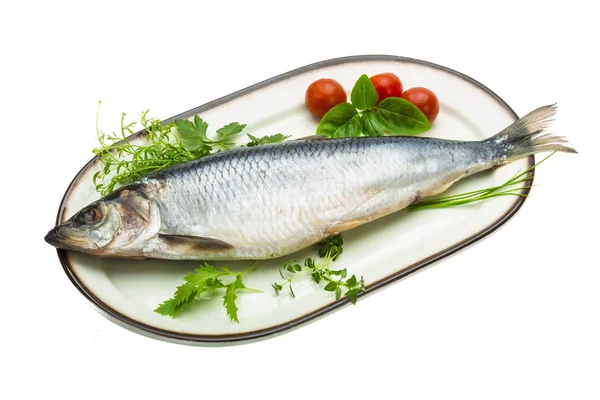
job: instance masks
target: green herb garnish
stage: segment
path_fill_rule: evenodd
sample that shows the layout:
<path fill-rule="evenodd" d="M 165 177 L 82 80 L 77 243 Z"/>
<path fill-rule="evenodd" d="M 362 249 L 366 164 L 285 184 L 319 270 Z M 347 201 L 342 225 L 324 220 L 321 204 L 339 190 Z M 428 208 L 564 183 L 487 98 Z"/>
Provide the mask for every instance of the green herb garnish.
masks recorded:
<path fill-rule="evenodd" d="M 429 130 L 431 126 L 425 115 L 415 106 L 407 100 L 396 97 L 390 97 L 385 99 L 377 105 L 378 96 L 374 86 L 367 75 L 363 74 L 356 82 L 351 93 L 351 103 L 346 102 L 336 105 L 323 116 L 317 129 L 317 134 L 336 138 L 360 136 L 362 132 L 365 136 L 382 136 L 385 129 L 393 134 L 402 135 L 413 135 Z"/>
<path fill-rule="evenodd" d="M 274 143 L 278 143 L 282 142 L 286 140 L 291 136 L 287 135 L 287 136 L 280 133 L 273 135 L 269 135 L 258 138 L 250 134 L 246 135 L 252 140 L 245 145 L 250 147 Z"/>
<path fill-rule="evenodd" d="M 426 209 L 454 207 L 501 196 L 513 196 L 526 197 L 527 195 L 521 192 L 525 189 L 529 189 L 533 186 L 528 185 L 516 187 L 515 186 L 533 179 L 535 168 L 557 152 L 554 151 L 543 159 L 524 171 L 517 174 L 500 185 L 492 187 L 459 194 L 439 197 L 420 201 L 407 207 L 408 211 L 414 211 Z"/>
<path fill-rule="evenodd" d="M 348 298 L 352 304 L 356 304 L 358 293 L 365 290 L 365 284 L 363 276 L 359 281 L 355 275 L 347 278 L 347 269 L 337 270 L 330 269 L 331 263 L 335 261 L 343 251 L 343 239 L 341 233 L 330 238 L 319 248 L 318 252 L 322 260 L 317 262 L 312 258 L 306 258 L 302 266 L 293 259 L 286 261 L 283 268 L 279 270 L 280 275 L 285 282 L 280 283 L 274 282 L 272 286 L 278 296 L 285 286 L 289 286 L 290 294 L 295 297 L 293 289 L 293 281 L 302 275 L 309 274 L 317 284 L 324 283 L 324 290 L 335 293 L 336 300 L 340 298 L 342 294 Z"/>
<path fill-rule="evenodd" d="M 203 148 L 209 151 L 216 147 L 217 148 L 225 150 L 229 149 L 235 145 L 234 138 L 236 135 L 242 132 L 246 125 L 233 122 L 224 126 L 216 131 L 218 136 L 215 140 L 209 139 L 206 134 L 208 124 L 196 114 L 193 121 L 185 120 L 175 120 L 173 125 L 177 128 L 175 133 L 185 147 L 191 149 Z"/>
<path fill-rule="evenodd" d="M 104 167 L 93 175 L 93 182 L 97 191 L 103 196 L 111 192 L 120 184 L 130 183 L 152 172 L 174 165 L 182 163 L 206 156 L 215 150 L 228 149 L 235 145 L 234 139 L 243 129 L 246 125 L 233 122 L 217 130 L 216 139 L 211 139 L 205 134 L 209 125 L 196 115 L 193 121 L 179 120 L 163 125 L 160 120 L 148 117 L 148 110 L 141 113 L 140 120 L 141 128 L 145 131 L 144 142 L 140 144 L 132 144 L 127 137 L 134 134 L 134 128 L 139 125 L 135 122 L 125 123 L 126 113 L 122 114 L 119 133 L 104 134 L 98 129 L 99 101 L 96 123 L 97 136 L 100 146 L 94 150 Z"/>
<path fill-rule="evenodd" d="M 246 287 L 242 280 L 245 273 L 252 271 L 256 262 L 253 262 L 250 266 L 243 271 L 238 273 L 233 272 L 226 266 L 222 266 L 217 268 L 210 264 L 206 263 L 202 266 L 194 271 L 189 273 L 184 279 L 185 283 L 178 287 L 173 297 L 160 304 L 154 311 L 160 314 L 173 317 L 177 316 L 187 307 L 192 305 L 197 301 L 209 299 L 216 290 L 225 288 L 225 294 L 223 297 L 223 305 L 226 309 L 227 314 L 232 321 L 240 323 L 237 314 L 238 308 L 236 304 L 237 292 L 241 290 L 256 292 L 263 292 L 259 290 Z M 223 279 L 229 277 L 233 277 L 232 281 L 226 284 Z"/>
<path fill-rule="evenodd" d="M 363 123 L 360 115 L 356 109 L 352 104 L 346 102 L 337 105 L 330 110 L 324 115 L 319 124 L 316 131 L 317 135 L 322 135 L 337 138 L 344 137 L 359 136 L 362 130 Z"/>
<path fill-rule="evenodd" d="M 407 100 L 400 98 L 389 97 L 380 102 L 375 111 L 376 120 L 380 122 L 384 127 L 394 134 L 403 135 L 412 135 L 424 132 L 430 129 L 430 123 L 422 112 L 415 106 Z"/>

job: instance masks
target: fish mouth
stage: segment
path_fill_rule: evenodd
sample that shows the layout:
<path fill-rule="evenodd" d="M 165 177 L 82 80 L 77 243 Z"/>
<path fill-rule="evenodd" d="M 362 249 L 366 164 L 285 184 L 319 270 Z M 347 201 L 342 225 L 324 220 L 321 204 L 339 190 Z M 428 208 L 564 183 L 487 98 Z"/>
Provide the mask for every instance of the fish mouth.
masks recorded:
<path fill-rule="evenodd" d="M 44 239 L 49 244 L 59 249 L 79 251 L 89 251 L 98 247 L 96 246 L 80 234 L 74 234 L 71 229 L 70 229 L 64 225 L 59 225 L 48 232 Z"/>
<path fill-rule="evenodd" d="M 53 246 L 58 248 L 64 245 L 64 242 L 60 239 L 62 239 L 59 233 L 57 228 L 54 228 L 48 232 L 44 239 L 47 243 Z"/>
<path fill-rule="evenodd" d="M 101 251 L 100 247 L 92 240 L 88 237 L 87 232 L 79 230 L 67 222 L 66 224 L 58 225 L 47 233 L 44 239 L 47 243 L 58 249 L 68 250 L 85 253 L 96 254 L 100 253 Z"/>

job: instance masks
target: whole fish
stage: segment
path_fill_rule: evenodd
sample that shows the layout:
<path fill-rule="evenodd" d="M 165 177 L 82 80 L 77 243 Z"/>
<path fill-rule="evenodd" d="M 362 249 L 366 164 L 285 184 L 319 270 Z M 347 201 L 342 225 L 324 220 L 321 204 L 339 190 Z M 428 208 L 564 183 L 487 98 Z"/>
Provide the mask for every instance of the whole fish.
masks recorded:
<path fill-rule="evenodd" d="M 310 138 L 269 145 L 233 149 L 158 171 L 134 183 L 119 189 L 85 207 L 67 221 L 51 230 L 44 239 L 55 247 L 102 256 L 117 257 L 209 260 L 262 259 L 284 256 L 314 244 L 330 236 L 353 228 L 402 209 L 422 198 L 440 193 L 462 178 L 536 153 L 556 150 L 575 153 L 574 149 L 561 145 L 567 141 L 560 137 L 543 133 L 555 113 L 555 106 L 544 106 L 516 121 L 498 134 L 482 141 L 458 141 L 419 137 Z"/>

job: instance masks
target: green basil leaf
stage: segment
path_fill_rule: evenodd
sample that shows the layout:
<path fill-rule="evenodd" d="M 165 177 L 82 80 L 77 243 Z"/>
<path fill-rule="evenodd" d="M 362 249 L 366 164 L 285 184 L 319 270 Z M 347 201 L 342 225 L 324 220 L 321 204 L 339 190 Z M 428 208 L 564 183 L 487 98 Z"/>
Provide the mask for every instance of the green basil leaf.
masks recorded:
<path fill-rule="evenodd" d="M 379 122 L 377 114 L 375 112 L 368 110 L 363 115 L 363 134 L 366 136 L 383 136 L 383 125 Z"/>
<path fill-rule="evenodd" d="M 414 105 L 405 99 L 393 97 L 390 97 L 383 100 L 378 106 L 376 112 L 379 120 L 383 126 L 393 133 L 401 135 L 411 135 L 421 133 L 430 129 L 430 123 L 422 112 Z"/>
<path fill-rule="evenodd" d="M 362 130 L 362 121 L 355 107 L 349 103 L 342 103 L 337 105 L 330 110 L 323 116 L 317 129 L 317 135 L 323 135 L 336 138 L 344 137 L 359 136 Z"/>
<path fill-rule="evenodd" d="M 369 109 L 377 104 L 378 96 L 377 92 L 373 84 L 367 75 L 363 74 L 357 81 L 354 86 L 351 93 L 351 101 L 354 106 L 360 110 Z"/>

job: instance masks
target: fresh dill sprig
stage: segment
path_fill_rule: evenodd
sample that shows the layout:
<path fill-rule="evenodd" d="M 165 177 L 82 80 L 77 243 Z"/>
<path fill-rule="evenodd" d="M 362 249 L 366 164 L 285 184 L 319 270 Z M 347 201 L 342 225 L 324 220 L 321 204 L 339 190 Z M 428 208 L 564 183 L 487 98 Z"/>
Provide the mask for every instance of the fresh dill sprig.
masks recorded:
<path fill-rule="evenodd" d="M 293 259 L 286 261 L 283 268 L 278 271 L 284 282 L 280 283 L 274 282 L 272 286 L 278 296 L 287 285 L 291 295 L 296 296 L 293 289 L 293 281 L 304 274 L 309 274 L 317 284 L 325 283 L 324 290 L 335 293 L 336 300 L 340 298 L 342 294 L 348 298 L 352 304 L 356 304 L 358 294 L 365 289 L 365 284 L 364 277 L 361 276 L 360 280 L 354 275 L 348 278 L 347 277 L 348 272 L 346 268 L 339 270 L 332 270 L 330 267 L 331 263 L 335 261 L 343 251 L 343 239 L 341 233 L 330 238 L 319 248 L 318 253 L 322 259 L 318 263 L 312 258 L 306 258 L 302 266 Z"/>
<path fill-rule="evenodd" d="M 414 211 L 426 209 L 454 207 L 501 196 L 513 196 L 526 197 L 527 195 L 523 193 L 523 189 L 529 189 L 533 186 L 528 185 L 522 186 L 517 185 L 528 182 L 533 178 L 535 168 L 557 152 L 554 151 L 543 159 L 524 171 L 519 172 L 502 184 L 488 188 L 448 196 L 444 196 L 420 201 L 407 207 L 408 211 Z"/>

